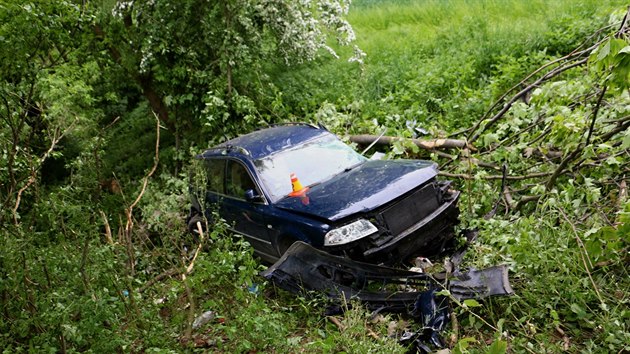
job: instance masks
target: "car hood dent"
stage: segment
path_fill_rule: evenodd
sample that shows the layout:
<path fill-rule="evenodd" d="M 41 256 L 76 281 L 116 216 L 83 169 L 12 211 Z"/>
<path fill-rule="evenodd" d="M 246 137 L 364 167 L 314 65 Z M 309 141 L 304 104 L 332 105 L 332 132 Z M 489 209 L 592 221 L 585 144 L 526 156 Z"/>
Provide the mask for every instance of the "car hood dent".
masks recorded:
<path fill-rule="evenodd" d="M 331 221 L 335 221 L 359 212 L 368 212 L 408 192 L 431 179 L 437 175 L 437 166 L 433 162 L 417 160 L 379 160 L 377 161 L 367 161 L 361 165 L 349 171 L 342 173 L 327 181 L 310 187 L 305 195 L 297 197 L 287 197 L 276 203 L 277 207 L 323 218 Z"/>

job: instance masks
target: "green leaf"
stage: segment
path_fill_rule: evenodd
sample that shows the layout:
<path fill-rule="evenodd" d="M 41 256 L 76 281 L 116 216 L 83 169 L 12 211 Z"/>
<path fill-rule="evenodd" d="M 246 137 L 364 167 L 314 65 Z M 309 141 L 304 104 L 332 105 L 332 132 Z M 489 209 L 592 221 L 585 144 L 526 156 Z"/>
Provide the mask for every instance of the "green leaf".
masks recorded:
<path fill-rule="evenodd" d="M 466 299 L 468 300 L 464 300 L 463 303 L 465 306 L 466 307 L 472 308 L 473 307 L 480 307 L 482 306 L 480 303 L 473 299 Z"/>
<path fill-rule="evenodd" d="M 570 307 L 571 311 L 575 313 L 578 317 L 579 318 L 583 318 L 587 317 L 587 314 L 584 309 L 583 309 L 578 305 L 574 303 L 570 305 Z"/>
<path fill-rule="evenodd" d="M 437 295 L 446 296 L 450 296 L 450 294 L 449 290 L 445 289 L 444 289 L 440 291 L 435 293 L 436 297 Z"/>
<path fill-rule="evenodd" d="M 453 354 L 461 354 L 468 353 L 468 350 L 467 350 L 470 345 L 470 343 L 475 343 L 478 341 L 474 338 L 470 337 L 465 337 L 461 339 L 457 342 L 457 343 L 453 349 Z"/>
<path fill-rule="evenodd" d="M 601 61 L 607 57 L 609 55 L 610 51 L 610 40 L 607 40 L 604 45 L 599 47 L 597 59 L 597 61 Z"/>
<path fill-rule="evenodd" d="M 507 350 L 507 342 L 504 341 L 500 339 L 496 339 L 490 346 L 488 349 L 487 353 L 490 354 L 505 354 Z"/>
<path fill-rule="evenodd" d="M 493 143 L 496 142 L 498 142 L 499 138 L 499 137 L 497 134 L 493 133 L 489 133 L 484 136 L 484 146 L 488 146 Z"/>

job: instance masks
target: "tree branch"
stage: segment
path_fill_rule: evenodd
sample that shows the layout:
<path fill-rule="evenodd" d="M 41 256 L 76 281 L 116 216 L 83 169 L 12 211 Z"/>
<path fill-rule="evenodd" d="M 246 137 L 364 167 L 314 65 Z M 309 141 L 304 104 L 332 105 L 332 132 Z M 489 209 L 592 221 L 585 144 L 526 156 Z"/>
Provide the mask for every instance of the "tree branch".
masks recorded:
<path fill-rule="evenodd" d="M 410 141 L 420 148 L 428 150 L 439 149 L 448 149 L 457 148 L 462 149 L 467 147 L 471 148 L 473 147 L 468 146 L 465 140 L 447 139 L 419 140 L 421 139 L 410 139 L 399 137 L 385 136 L 381 136 L 365 134 L 359 135 L 351 135 L 349 138 L 352 142 L 363 145 L 374 143 L 374 142 L 379 145 L 390 145 L 397 141 Z"/>
<path fill-rule="evenodd" d="M 56 146 L 58 142 L 62 139 L 65 134 L 70 128 L 69 126 L 63 133 L 59 133 L 58 129 L 54 132 L 50 147 L 48 149 L 40 159 L 38 166 L 32 166 L 31 174 L 26 184 L 21 188 L 18 191 L 15 204 L 12 211 L 13 219 L 16 226 L 19 224 L 18 220 L 17 211 L 20 205 L 22 193 L 33 184 L 36 180 L 38 171 L 41 167 L 43 163 L 50 155 Z"/>
<path fill-rule="evenodd" d="M 481 129 L 470 136 L 469 141 L 471 144 L 478 139 L 483 132 L 500 120 L 503 116 L 511 107 L 514 103 L 533 89 L 540 85 L 541 83 L 566 71 L 575 67 L 585 64 L 589 58 L 585 58 L 566 66 L 560 66 L 550 71 L 514 95 L 503 107 L 503 108 L 490 119 L 486 121 L 487 123 Z M 472 133 L 479 128 L 479 126 L 486 120 L 482 119 L 476 123 L 471 130 Z"/>

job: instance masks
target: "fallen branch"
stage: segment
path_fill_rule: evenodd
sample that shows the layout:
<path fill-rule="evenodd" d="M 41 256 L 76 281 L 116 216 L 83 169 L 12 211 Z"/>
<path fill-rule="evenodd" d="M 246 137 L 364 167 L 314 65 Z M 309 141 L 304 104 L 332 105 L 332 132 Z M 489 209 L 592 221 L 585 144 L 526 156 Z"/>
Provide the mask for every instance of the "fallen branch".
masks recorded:
<path fill-rule="evenodd" d="M 509 175 L 505 176 L 505 180 L 523 180 L 530 179 L 546 177 L 552 174 L 549 172 L 542 172 L 540 173 L 534 173 L 527 175 L 521 175 L 517 176 Z M 444 172 L 439 172 L 438 175 L 451 178 L 458 178 L 468 180 L 473 180 L 477 177 L 470 175 L 464 174 L 460 174 Z M 479 177 L 486 180 L 499 180 L 503 179 L 503 175 L 488 175 L 486 176 Z"/>
<path fill-rule="evenodd" d="M 329 316 L 327 317 L 329 321 L 336 325 L 340 332 L 346 331 L 344 330 L 346 329 L 345 327 L 336 317 L 332 316 Z"/>
<path fill-rule="evenodd" d="M 438 156 L 450 160 L 457 160 L 468 161 L 475 165 L 496 170 L 500 170 L 500 166 L 496 164 L 482 161 L 471 157 L 453 155 L 440 151 L 434 149 L 450 149 L 459 148 L 464 149 L 469 148 L 475 151 L 474 147 L 467 145 L 466 141 L 453 139 L 439 139 L 424 141 L 417 139 L 410 139 L 399 137 L 369 135 L 363 134 L 365 135 L 350 135 L 350 141 L 363 145 L 376 143 L 378 145 L 390 145 L 397 141 L 409 140 L 418 146 L 437 155 Z"/>
<path fill-rule="evenodd" d="M 473 143 L 477 139 L 490 127 L 503 117 L 506 112 L 511 108 L 513 104 L 542 83 L 572 68 L 585 64 L 589 58 L 585 58 L 566 66 L 560 66 L 550 71 L 517 93 L 505 104 L 501 110 L 488 120 L 483 119 L 477 122 L 470 131 L 473 132 L 479 128 L 483 122 L 487 123 L 480 129 L 469 137 L 469 143 Z"/>
<path fill-rule="evenodd" d="M 349 137 L 350 141 L 359 144 L 366 145 L 375 143 L 379 145 L 390 145 L 397 141 L 410 141 L 420 148 L 428 150 L 441 149 L 451 149 L 455 148 L 462 149 L 467 147 L 474 151 L 475 149 L 467 144 L 465 140 L 449 139 L 435 139 L 429 140 L 411 139 L 399 137 L 370 135 L 366 134 L 362 134 L 360 135 L 352 135 Z"/>

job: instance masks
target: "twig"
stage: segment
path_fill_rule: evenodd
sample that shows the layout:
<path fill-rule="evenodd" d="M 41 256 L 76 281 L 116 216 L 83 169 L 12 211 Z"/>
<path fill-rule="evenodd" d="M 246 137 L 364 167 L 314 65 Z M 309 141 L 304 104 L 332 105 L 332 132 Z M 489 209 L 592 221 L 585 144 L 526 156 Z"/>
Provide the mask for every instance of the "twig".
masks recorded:
<path fill-rule="evenodd" d="M 197 226 L 199 233 L 200 237 L 198 246 L 191 261 L 185 269 L 185 271 L 181 273 L 181 278 L 184 285 L 188 300 L 190 305 L 188 315 L 188 321 L 185 333 L 185 339 L 188 343 L 190 341 L 192 334 L 192 325 L 194 321 L 195 309 L 195 303 L 192 291 L 188 283 L 187 279 L 187 275 L 191 273 L 194 267 L 194 264 L 203 243 L 204 235 L 202 227 L 200 222 L 197 222 Z M 181 261 L 185 264 L 184 260 Z"/>
<path fill-rule="evenodd" d="M 491 211 L 485 215 L 484 214 L 484 219 L 487 220 L 491 219 L 496 213 L 498 209 L 498 207 L 500 203 L 503 199 L 505 190 L 506 190 L 507 168 L 507 164 L 503 164 L 502 169 L 501 187 L 500 188 L 499 198 L 496 201 Z M 509 205 L 507 205 L 506 209 L 509 209 Z"/>
<path fill-rule="evenodd" d="M 31 170 L 31 175 L 28 180 L 26 184 L 21 188 L 18 191 L 15 204 L 12 211 L 14 223 L 17 227 L 18 223 L 17 211 L 21 202 L 21 197 L 22 193 L 36 181 L 37 173 L 43 164 L 43 163 L 50 155 L 53 151 L 57 144 L 63 137 L 68 130 L 71 129 L 74 124 L 73 122 L 64 132 L 60 133 L 58 128 L 54 131 L 50 146 L 41 158 L 39 162 L 39 166 L 35 167 L 33 166 Z"/>
<path fill-rule="evenodd" d="M 585 64 L 589 58 L 585 58 L 566 66 L 560 66 L 550 71 L 517 93 L 504 105 L 502 109 L 491 118 L 487 122 L 481 129 L 470 136 L 469 143 L 472 143 L 478 139 L 484 131 L 496 123 L 511 107 L 516 101 L 543 82 L 564 72 L 575 67 Z M 485 119 L 481 119 L 471 130 L 471 132 L 476 131 Z"/>
<path fill-rule="evenodd" d="M 198 221 L 196 225 L 200 236 L 199 243 L 196 249 L 193 257 L 190 263 L 186 269 L 186 274 L 187 274 L 191 273 L 194 266 L 194 263 L 202 247 L 204 235 L 202 227 L 200 222 Z"/>
<path fill-rule="evenodd" d="M 340 332 L 346 331 L 344 330 L 346 329 L 345 327 L 336 317 L 332 316 L 327 316 L 327 319 L 331 322 L 336 325 Z"/>
<path fill-rule="evenodd" d="M 545 186 L 547 191 L 551 190 L 556 181 L 559 176 L 573 159 L 580 153 L 581 153 L 586 146 L 590 143 L 591 130 L 590 130 L 585 144 L 581 144 L 566 157 L 564 158 L 551 176 L 547 182 Z M 592 127 L 596 119 L 606 90 L 604 85 L 604 88 L 601 93 L 599 97 L 596 105 L 593 110 Z"/>
<path fill-rule="evenodd" d="M 387 130 L 385 129 L 376 139 L 361 152 L 361 155 L 363 155 L 378 142 L 379 139 L 385 134 Z"/>
<path fill-rule="evenodd" d="M 160 132 L 160 123 L 156 113 L 153 112 L 154 118 L 155 116 L 157 126 L 156 129 L 156 136 L 155 153 L 154 164 L 152 168 L 148 174 L 144 177 L 142 189 L 132 204 L 128 208 L 128 221 L 125 229 L 128 233 L 133 225 L 133 223 L 130 219 L 130 216 L 134 207 L 136 206 L 144 194 L 147 186 L 149 178 L 153 175 L 157 168 L 159 160 L 159 154 Z"/>
<path fill-rule="evenodd" d="M 630 6 L 628 6 L 628 9 L 625 14 L 620 25 L 620 27 L 618 31 L 616 32 L 615 37 L 619 38 L 623 37 L 623 33 L 625 30 L 626 24 L 628 20 L 628 18 L 630 14 Z"/>
<path fill-rule="evenodd" d="M 173 276 L 178 274 L 181 271 L 176 267 L 174 267 L 163 272 L 146 282 L 142 287 L 138 288 L 138 293 L 141 293 L 145 291 L 153 285 L 158 282 L 165 278 Z"/>
<path fill-rule="evenodd" d="M 192 335 L 192 323 L 194 322 L 195 308 L 194 298 L 190 286 L 187 281 L 185 272 L 180 275 L 185 288 L 187 298 L 190 305 L 189 307 L 187 324 L 184 336 L 185 342 L 190 342 Z"/>
<path fill-rule="evenodd" d="M 455 155 L 448 154 L 440 151 L 431 151 L 435 154 L 440 157 L 453 161 L 459 159 L 466 162 L 471 163 L 478 166 L 488 168 L 495 170 L 500 170 L 500 168 L 497 164 L 481 161 L 475 158 L 470 157 L 466 156 L 462 157 Z"/>
<path fill-rule="evenodd" d="M 114 245 L 112 235 L 111 228 L 108 221 L 107 217 L 103 211 L 101 210 L 99 210 L 101 216 L 103 220 L 105 228 L 105 236 L 106 240 L 109 245 Z"/>
<path fill-rule="evenodd" d="M 587 137 L 585 144 L 587 146 L 589 145 L 595 124 L 595 123 L 600 106 L 604 96 L 607 90 L 607 86 L 604 82 L 604 86 L 598 98 L 598 99 L 593 115 L 589 129 Z"/>
<path fill-rule="evenodd" d="M 151 170 L 144 178 L 142 187 L 140 192 L 134 201 L 125 211 L 127 220 L 124 231 L 125 239 L 126 239 L 129 262 L 129 268 L 132 275 L 135 271 L 134 260 L 134 256 L 132 248 L 131 232 L 133 228 L 133 209 L 138 203 L 144 194 L 148 183 L 149 178 L 153 175 L 157 168 L 159 160 L 160 127 L 159 119 L 155 112 L 152 112 L 156 120 L 156 138 L 155 153 L 154 164 Z"/>

